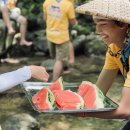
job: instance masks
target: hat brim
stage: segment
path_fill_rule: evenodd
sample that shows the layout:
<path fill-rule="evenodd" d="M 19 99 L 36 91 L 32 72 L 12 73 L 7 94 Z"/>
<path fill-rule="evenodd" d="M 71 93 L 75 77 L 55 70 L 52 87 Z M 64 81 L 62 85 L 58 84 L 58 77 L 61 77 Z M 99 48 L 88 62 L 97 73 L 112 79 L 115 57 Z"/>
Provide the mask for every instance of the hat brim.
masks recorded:
<path fill-rule="evenodd" d="M 107 18 L 112 20 L 121 21 L 121 22 L 130 24 L 130 2 L 126 0 L 113 0 L 115 1 L 111 0 L 93 0 L 87 3 L 77 7 L 76 10 L 77 13 L 79 13 L 87 15 L 99 16 Z"/>

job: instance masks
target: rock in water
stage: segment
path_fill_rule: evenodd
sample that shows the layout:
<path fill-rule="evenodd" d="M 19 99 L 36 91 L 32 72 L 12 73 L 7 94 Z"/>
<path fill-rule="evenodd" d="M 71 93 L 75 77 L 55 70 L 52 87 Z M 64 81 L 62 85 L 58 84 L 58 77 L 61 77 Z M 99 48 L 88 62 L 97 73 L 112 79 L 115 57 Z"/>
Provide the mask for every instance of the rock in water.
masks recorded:
<path fill-rule="evenodd" d="M 40 126 L 38 122 L 35 120 L 37 119 L 35 119 L 30 115 L 23 113 L 21 114 L 17 114 L 9 117 L 2 125 L 2 130 L 35 130 L 33 129 L 38 130 L 39 130 L 39 126 Z"/>
<path fill-rule="evenodd" d="M 51 59 L 50 59 L 43 61 L 41 64 L 42 67 L 43 65 L 46 69 L 46 70 L 51 72 L 52 70 L 53 72 L 53 68 L 55 61 Z"/>

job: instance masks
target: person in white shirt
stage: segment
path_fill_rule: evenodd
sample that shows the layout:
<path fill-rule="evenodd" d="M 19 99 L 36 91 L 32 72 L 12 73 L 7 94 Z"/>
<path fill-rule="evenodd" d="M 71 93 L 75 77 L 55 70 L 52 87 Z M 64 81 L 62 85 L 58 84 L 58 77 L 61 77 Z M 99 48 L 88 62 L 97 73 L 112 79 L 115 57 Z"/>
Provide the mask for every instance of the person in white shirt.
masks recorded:
<path fill-rule="evenodd" d="M 2 74 L 0 74 L 0 93 L 1 93 L 9 89 L 10 89 L 19 84 L 30 79 L 31 77 L 41 81 L 46 82 L 48 81 L 49 75 L 46 71 L 47 70 L 43 67 L 34 65 L 29 65 L 31 66 L 25 66 L 21 68 L 14 71 L 9 72 Z"/>

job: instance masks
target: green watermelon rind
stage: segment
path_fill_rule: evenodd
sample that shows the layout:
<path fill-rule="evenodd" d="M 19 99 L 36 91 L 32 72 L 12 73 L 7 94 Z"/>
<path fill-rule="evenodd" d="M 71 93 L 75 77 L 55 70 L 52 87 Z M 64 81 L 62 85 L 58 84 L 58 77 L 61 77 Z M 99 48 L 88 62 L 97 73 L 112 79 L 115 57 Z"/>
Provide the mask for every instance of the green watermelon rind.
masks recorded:
<path fill-rule="evenodd" d="M 61 90 L 64 90 L 63 79 L 61 76 L 58 80 L 61 87 Z"/>
<path fill-rule="evenodd" d="M 49 109 L 52 110 L 56 109 L 55 108 L 55 98 L 53 94 L 49 88 L 47 88 L 48 92 L 46 99 L 46 103 L 49 105 Z"/>
<path fill-rule="evenodd" d="M 93 87 L 94 87 L 96 92 L 97 98 L 96 102 L 98 103 L 98 107 L 96 108 L 104 108 L 105 106 L 104 102 L 105 98 L 105 97 L 101 90 L 94 84 L 93 83 Z M 99 104 L 100 104 L 100 105 L 99 106 Z"/>

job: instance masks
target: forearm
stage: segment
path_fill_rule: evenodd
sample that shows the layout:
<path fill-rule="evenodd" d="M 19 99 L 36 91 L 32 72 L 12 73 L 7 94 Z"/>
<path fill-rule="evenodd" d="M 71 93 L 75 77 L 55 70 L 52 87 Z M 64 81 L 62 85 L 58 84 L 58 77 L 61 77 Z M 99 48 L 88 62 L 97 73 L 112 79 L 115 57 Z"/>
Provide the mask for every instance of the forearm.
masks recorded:
<path fill-rule="evenodd" d="M 93 112 L 93 113 L 89 113 L 87 114 L 88 117 L 96 117 L 96 118 L 102 118 L 102 119 L 122 119 L 120 116 L 116 115 L 116 112 L 114 111 L 113 112 Z M 125 119 L 123 118 L 123 119 Z"/>
<path fill-rule="evenodd" d="M 105 96 L 106 94 L 114 81 L 115 78 L 118 72 L 118 69 L 110 70 L 103 69 L 100 74 L 96 83 L 97 86 L 101 89 L 104 94 Z"/>
<path fill-rule="evenodd" d="M 6 91 L 7 90 L 25 81 L 31 78 L 31 71 L 29 67 L 24 67 L 22 68 L 21 68 L 15 71 L 10 72 L 3 74 L 0 75 L 0 92 Z"/>
<path fill-rule="evenodd" d="M 88 114 L 87 116 L 100 118 L 109 119 L 126 119 L 130 118 L 130 100 L 129 102 L 130 96 L 130 87 L 123 87 L 122 92 L 121 98 L 120 100 L 119 107 L 115 110 L 110 112 L 106 112 L 92 113 L 88 113 Z"/>
<path fill-rule="evenodd" d="M 118 109 L 113 111 L 107 112 L 99 112 L 89 113 L 88 112 L 87 117 L 93 117 L 105 119 L 127 119 L 130 117 L 124 113 L 126 112 L 122 112 Z"/>

